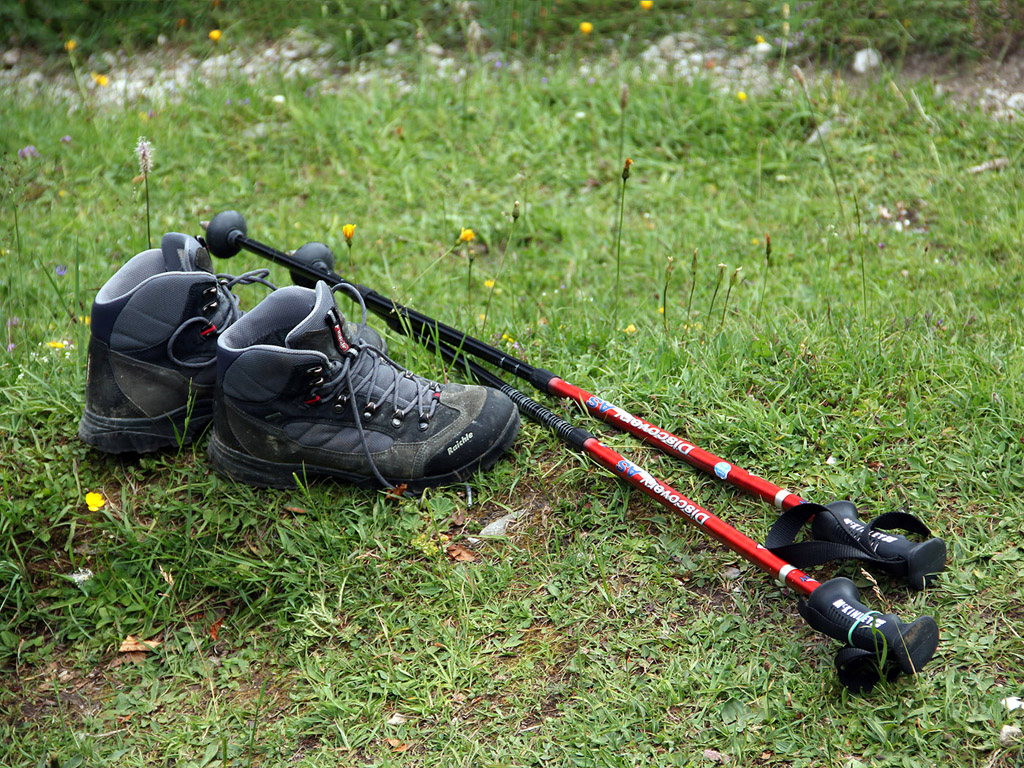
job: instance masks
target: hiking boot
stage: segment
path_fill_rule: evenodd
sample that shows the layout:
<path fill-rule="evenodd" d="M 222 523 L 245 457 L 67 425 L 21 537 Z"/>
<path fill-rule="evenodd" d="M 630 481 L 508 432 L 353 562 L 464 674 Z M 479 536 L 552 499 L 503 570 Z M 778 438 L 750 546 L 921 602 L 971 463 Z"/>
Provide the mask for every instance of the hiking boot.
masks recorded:
<path fill-rule="evenodd" d="M 85 408 L 78 434 L 88 444 L 110 453 L 142 453 L 190 443 L 211 421 L 217 335 L 240 315 L 236 299 L 212 272 L 209 254 L 194 237 L 170 232 L 163 237 L 160 248 L 143 251 L 124 264 L 98 292 L 92 307 Z"/>
<path fill-rule="evenodd" d="M 348 331 L 328 286 L 318 281 L 315 290 L 290 285 L 274 292 L 223 334 L 218 341 L 218 381 L 214 428 L 208 449 L 215 468 L 234 479 L 256 486 L 295 487 L 296 480 L 324 476 L 365 487 L 405 485 L 409 491 L 460 481 L 479 468 L 490 468 L 511 445 L 519 429 L 519 414 L 510 399 L 494 389 L 456 384 L 441 385 L 410 373 Z"/>
<path fill-rule="evenodd" d="M 213 274 L 209 253 L 198 240 L 185 234 L 169 233 L 163 236 L 160 248 L 147 250 L 130 259 L 97 293 L 92 310 L 85 408 L 78 431 L 82 441 L 107 453 L 142 453 L 189 444 L 204 431 L 212 419 L 217 337 L 243 314 L 231 289 L 237 284 L 260 282 L 274 289 L 265 279 L 266 269 L 235 276 Z M 365 327 L 360 334 L 368 343 L 383 347 L 381 336 Z"/>

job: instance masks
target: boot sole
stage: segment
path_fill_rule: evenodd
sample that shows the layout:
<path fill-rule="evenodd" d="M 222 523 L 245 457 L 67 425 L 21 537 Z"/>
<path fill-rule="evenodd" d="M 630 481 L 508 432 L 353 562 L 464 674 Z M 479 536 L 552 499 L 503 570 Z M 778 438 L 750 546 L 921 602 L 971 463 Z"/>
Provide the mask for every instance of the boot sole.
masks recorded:
<path fill-rule="evenodd" d="M 212 420 L 212 402 L 206 403 L 196 403 L 190 408 L 186 406 L 158 417 L 126 418 L 114 418 L 101 416 L 86 409 L 79 424 L 78 435 L 83 442 L 101 451 L 112 454 L 147 453 L 188 445 L 201 436 Z"/>
<path fill-rule="evenodd" d="M 381 486 L 374 474 L 359 475 L 328 467 L 305 463 L 288 464 L 261 459 L 227 446 L 219 437 L 215 428 L 211 435 L 207 451 L 215 470 L 233 480 L 257 487 L 288 489 L 297 487 L 299 480 L 327 478 L 364 488 L 375 489 Z M 418 478 L 399 478 L 385 477 L 393 486 L 405 485 L 408 491 L 417 492 L 426 488 L 446 485 L 462 482 L 477 471 L 490 469 L 512 445 L 521 425 L 516 411 L 499 437 L 485 453 L 464 465 L 450 472 L 435 476 Z"/>

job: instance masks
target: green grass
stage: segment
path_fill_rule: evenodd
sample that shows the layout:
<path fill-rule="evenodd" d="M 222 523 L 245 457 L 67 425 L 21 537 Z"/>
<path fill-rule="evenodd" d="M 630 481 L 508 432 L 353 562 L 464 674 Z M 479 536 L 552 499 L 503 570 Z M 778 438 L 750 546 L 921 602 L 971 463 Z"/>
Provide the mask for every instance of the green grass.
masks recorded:
<path fill-rule="evenodd" d="M 813 113 L 793 87 L 739 99 L 706 83 L 653 83 L 618 71 L 589 85 L 571 66 L 526 60 L 520 73 L 473 67 L 465 84 L 427 79 L 408 61 L 407 88 L 384 80 L 323 94 L 311 81 L 196 84 L 181 104 L 106 111 L 6 99 L 0 293 L 0 390 L 0 762 L 15 766 L 56 765 L 706 765 L 705 748 L 730 756 L 732 765 L 1020 765 L 1022 748 L 998 745 L 999 727 L 1016 720 L 998 701 L 1021 693 L 1021 405 L 1020 128 L 953 105 L 915 84 L 927 120 L 883 83 L 811 88 Z M 508 459 L 472 482 L 472 507 L 461 487 L 402 501 L 325 483 L 290 492 L 252 490 L 212 474 L 202 446 L 131 461 L 102 456 L 79 443 L 90 299 L 115 269 L 145 245 L 145 215 L 133 149 L 140 133 L 154 142 L 153 230 L 198 232 L 198 222 L 227 207 L 244 212 L 252 236 L 283 248 L 320 238 L 347 261 L 340 228 L 357 223 L 353 252 L 359 282 L 500 345 L 815 501 L 852 497 L 869 516 L 900 507 L 918 515 L 950 545 L 949 571 L 921 595 L 879 577 L 880 598 L 854 566 L 813 569 L 855 577 L 871 607 L 936 618 L 943 634 L 937 658 L 918 677 L 881 686 L 865 700 L 841 690 L 830 665 L 837 644 L 812 632 L 765 575 L 527 424 Z M 547 401 L 756 539 L 763 539 L 775 512 L 580 416 L 575 408 Z M 480 544 L 476 562 L 453 564 L 442 551 L 510 510 L 523 516 L 511 539 Z M 623 149 L 633 160 L 621 237 L 622 296 L 613 296 L 620 192 L 619 95 L 623 79 L 631 85 Z M 843 212 L 821 146 L 804 143 L 816 120 L 839 113 L 845 121 L 828 139 Z M 438 359 L 391 334 L 395 358 L 420 372 L 442 375 Z M 484 326 L 485 280 L 497 277 L 514 200 L 523 207 Z M 719 264 L 744 268 L 722 319 L 724 285 L 706 322 Z M 442 258 L 464 226 L 478 233 L 470 300 L 463 248 Z M 135 659 L 116 652 L 127 634 L 163 643 Z M 667 255 L 676 256 L 666 331 L 659 310 Z M 968 176 L 966 168 L 1000 155 L 1012 159 L 1004 171 Z M 910 230 L 898 231 L 879 208 L 913 211 Z M 244 252 L 222 267 L 237 272 L 263 264 Z M 109 503 L 89 513 L 83 498 L 100 490 Z M 13 154 L 31 142 L 41 157 L 21 162 Z M 690 253 L 699 258 L 689 317 Z M 764 275 L 764 232 L 773 242 L 771 269 Z M 85 567 L 95 575 L 79 586 L 68 576 Z M 264 294 L 244 288 L 247 307 Z"/>

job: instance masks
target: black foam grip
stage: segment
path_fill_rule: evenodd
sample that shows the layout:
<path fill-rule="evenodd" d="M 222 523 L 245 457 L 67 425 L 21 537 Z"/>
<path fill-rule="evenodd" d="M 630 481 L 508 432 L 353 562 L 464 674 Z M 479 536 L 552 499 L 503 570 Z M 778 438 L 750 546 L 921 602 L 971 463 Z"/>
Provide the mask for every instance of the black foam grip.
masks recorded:
<path fill-rule="evenodd" d="M 931 616 L 923 616 L 910 623 L 903 622 L 896 615 L 872 612 L 860 602 L 857 588 L 851 580 L 839 577 L 823 583 L 813 591 L 809 597 L 798 604 L 798 610 L 812 628 L 846 644 L 870 652 L 887 663 L 895 662 L 904 673 L 915 674 L 931 659 L 938 645 L 938 628 Z"/>
<path fill-rule="evenodd" d="M 552 430 L 563 440 L 583 452 L 585 442 L 594 436 L 586 430 L 574 426 L 551 411 L 512 387 L 506 384 L 498 388 L 512 400 L 522 414 L 535 422 Z"/>

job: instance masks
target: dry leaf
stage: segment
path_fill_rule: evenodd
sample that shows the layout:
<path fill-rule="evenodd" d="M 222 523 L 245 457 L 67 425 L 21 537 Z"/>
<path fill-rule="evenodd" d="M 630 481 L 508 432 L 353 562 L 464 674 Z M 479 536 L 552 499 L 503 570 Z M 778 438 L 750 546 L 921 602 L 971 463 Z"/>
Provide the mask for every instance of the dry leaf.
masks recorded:
<path fill-rule="evenodd" d="M 703 757 L 711 762 L 725 764 L 730 761 L 730 757 L 712 749 L 705 749 L 703 753 Z"/>
<path fill-rule="evenodd" d="M 153 650 L 161 645 L 161 641 L 154 640 L 144 641 L 129 634 L 119 647 L 119 652 L 123 653 L 142 652 L 148 652 Z"/>
<path fill-rule="evenodd" d="M 399 740 L 394 738 L 388 738 L 386 741 L 392 748 L 395 752 L 402 753 L 409 749 L 409 745 L 403 743 Z"/>
<path fill-rule="evenodd" d="M 466 516 L 465 510 L 457 510 L 451 517 L 451 523 L 452 525 L 461 527 L 465 524 Z"/>
<path fill-rule="evenodd" d="M 400 725 L 406 723 L 409 719 L 398 712 L 394 712 L 391 716 L 386 722 L 390 725 Z"/>
<path fill-rule="evenodd" d="M 210 626 L 209 633 L 210 636 L 213 641 L 217 641 L 220 628 L 223 622 L 223 617 L 220 617 Z"/>
<path fill-rule="evenodd" d="M 404 483 L 400 483 L 387 491 L 386 498 L 394 500 L 401 500 L 408 489 L 408 484 Z"/>
<path fill-rule="evenodd" d="M 305 514 L 307 513 L 305 509 L 299 507 L 287 506 L 283 509 L 294 514 Z"/>
<path fill-rule="evenodd" d="M 446 552 L 453 561 L 460 562 L 472 562 L 477 559 L 475 553 L 459 544 L 451 544 L 446 548 Z"/>

